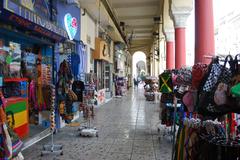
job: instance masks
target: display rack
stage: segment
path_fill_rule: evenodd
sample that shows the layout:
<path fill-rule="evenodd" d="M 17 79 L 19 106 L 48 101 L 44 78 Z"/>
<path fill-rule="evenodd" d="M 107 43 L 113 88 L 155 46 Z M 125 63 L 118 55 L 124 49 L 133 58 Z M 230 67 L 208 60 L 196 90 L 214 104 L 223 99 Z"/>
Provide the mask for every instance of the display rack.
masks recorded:
<path fill-rule="evenodd" d="M 122 96 L 126 95 L 127 89 L 127 79 L 124 77 L 117 77 L 116 82 L 116 96 Z"/>
<path fill-rule="evenodd" d="M 80 137 L 81 136 L 87 137 L 91 137 L 95 136 L 98 137 L 98 131 L 95 126 L 94 128 L 91 124 L 91 121 L 94 117 L 94 107 L 96 100 L 95 85 L 93 84 L 89 84 L 85 85 L 84 97 L 83 98 L 83 103 L 81 104 L 83 112 L 83 115 L 86 121 L 85 120 L 85 124 L 78 129 Z"/>
<path fill-rule="evenodd" d="M 144 94 L 146 98 L 147 101 L 155 101 L 155 97 L 157 96 L 155 96 L 158 89 L 158 81 L 156 77 L 146 77 L 144 88 L 145 90 Z"/>
<path fill-rule="evenodd" d="M 51 128 L 50 126 L 51 132 L 51 144 L 44 145 L 43 148 L 42 153 L 41 151 L 41 156 L 45 155 L 46 154 L 58 154 L 63 155 L 63 145 L 55 144 L 54 143 L 54 134 L 56 129 L 55 118 L 55 103 L 56 105 L 55 100 L 55 86 L 53 85 L 51 85 L 53 92 L 52 91 L 51 112 L 51 118 L 50 116 L 51 122 Z"/>

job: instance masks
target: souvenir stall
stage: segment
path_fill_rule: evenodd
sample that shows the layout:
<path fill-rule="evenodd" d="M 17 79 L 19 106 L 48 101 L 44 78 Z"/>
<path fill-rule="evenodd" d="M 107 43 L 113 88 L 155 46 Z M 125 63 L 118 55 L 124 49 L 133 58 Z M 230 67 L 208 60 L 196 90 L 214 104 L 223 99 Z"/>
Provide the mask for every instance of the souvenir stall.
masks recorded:
<path fill-rule="evenodd" d="M 85 46 L 81 41 L 79 44 L 74 42 L 70 43 L 65 43 L 57 46 L 56 54 L 57 62 L 57 68 L 58 72 L 57 77 L 57 89 L 58 93 L 57 97 L 58 103 L 58 107 L 57 111 L 62 116 L 57 118 L 58 119 L 57 126 L 60 128 L 65 127 L 66 123 L 70 123 L 78 118 L 79 118 L 79 106 L 83 99 L 83 93 L 85 89 L 85 78 L 86 64 L 85 66 L 86 59 Z"/>
<path fill-rule="evenodd" d="M 114 88 L 116 88 L 115 93 L 116 91 L 116 96 L 122 96 L 126 95 L 127 91 L 127 78 L 125 77 L 117 77 L 116 80 L 116 84 L 115 82 L 116 87 Z"/>
<path fill-rule="evenodd" d="M 0 55 L 3 66 L 8 72 L 3 74 L 3 87 L 2 92 L 7 101 L 6 102 L 6 106 L 7 115 L 11 117 L 11 121 L 15 121 L 14 130 L 21 138 L 25 138 L 33 136 L 29 131 L 31 128 L 36 134 L 35 130 L 42 131 L 49 126 L 49 102 L 52 98 L 48 96 L 50 94 L 51 90 L 49 86 L 52 82 L 52 47 L 46 46 L 37 47 L 32 44 L 24 44 L 4 41 L 4 49 L 2 49 L 2 54 Z"/>
<path fill-rule="evenodd" d="M 106 99 L 110 99 L 112 95 L 112 72 L 113 64 L 112 66 L 113 60 L 113 53 L 112 48 L 113 50 L 112 41 L 108 36 L 101 36 L 105 38 L 105 39 L 98 37 L 96 37 L 95 42 L 95 49 L 93 53 L 94 65 L 94 72 L 96 75 L 97 80 L 96 81 L 96 87 L 98 94 L 98 105 L 101 105 L 105 103 L 106 101 Z"/>
<path fill-rule="evenodd" d="M 98 137 L 98 131 L 95 126 L 94 128 L 91 123 L 92 119 L 94 119 L 95 114 L 94 111 L 94 105 L 98 104 L 97 103 L 97 97 L 98 97 L 97 93 L 95 89 L 97 87 L 93 84 L 95 83 L 89 83 L 85 85 L 85 88 L 83 98 L 83 103 L 82 101 L 80 110 L 83 112 L 83 116 L 85 120 L 85 125 L 82 125 L 79 129 L 79 134 L 80 136 L 89 137 L 95 136 Z"/>
<path fill-rule="evenodd" d="M 173 150 L 172 159 L 181 160 L 179 159 L 200 160 L 213 160 L 238 159 L 240 146 L 239 143 L 239 115 L 240 111 L 239 104 L 240 89 L 239 84 L 239 59 L 240 55 L 236 55 L 235 58 L 229 55 L 225 57 L 215 57 L 209 65 L 201 64 L 195 64 L 190 73 L 190 70 L 173 70 L 159 83 L 162 89 L 166 92 L 170 91 L 169 89 L 173 88 L 174 90 L 170 100 L 172 102 L 174 98 L 175 100 L 174 110 L 172 118 L 171 125 L 178 124 L 179 128 L 177 132 L 177 138 L 173 133 Z M 177 100 L 184 107 L 180 116 L 177 113 Z M 168 99 L 168 96 L 164 97 L 163 93 L 161 101 L 165 103 Z M 169 83 L 166 79 L 172 79 Z M 168 87 L 165 87 L 161 84 L 168 85 Z M 172 81 L 172 87 L 170 87 Z"/>
<path fill-rule="evenodd" d="M 156 96 L 154 95 L 158 94 L 155 92 L 158 92 L 158 79 L 155 77 L 146 77 L 145 82 L 144 88 L 145 90 L 144 94 L 145 96 L 147 101 L 155 101 Z"/>
<path fill-rule="evenodd" d="M 57 87 L 56 85 L 57 95 L 56 120 L 56 124 L 57 128 L 61 128 L 75 120 L 79 118 L 79 106 L 83 99 L 84 84 L 85 78 L 85 73 L 87 69 L 87 58 L 86 47 L 84 43 L 80 39 L 81 23 L 80 25 L 81 20 L 79 15 L 81 15 L 81 11 L 79 6 L 71 4 L 66 5 L 66 3 L 62 1 L 54 1 L 54 5 L 56 5 L 57 10 L 62 12 L 58 12 L 57 17 L 60 27 L 61 25 L 66 30 L 68 34 L 69 40 L 63 43 L 59 43 L 55 45 L 55 53 L 56 79 Z"/>
<path fill-rule="evenodd" d="M 6 111 L 6 100 L 3 96 L 2 91 L 0 91 L 0 133 L 0 159 L 19 159 L 21 160 L 25 158 L 22 155 L 21 151 L 23 147 L 23 143 L 21 139 L 20 140 L 18 134 L 14 130 L 15 122 L 13 121 L 9 121 L 8 118 L 9 118 L 6 113 L 11 113 L 8 111 Z M 13 114 L 10 115 L 13 116 Z"/>
<path fill-rule="evenodd" d="M 29 4 L 29 6 L 22 2 L 17 3 L 17 2 L 10 0 L 4 0 L 0 2 L 0 20 L 5 23 L 0 23 L 0 79 L 1 92 L 5 101 L 4 109 L 7 120 L 7 127 L 12 129 L 14 133 L 10 135 L 10 138 L 16 138 L 18 137 L 25 142 L 35 143 L 33 137 L 50 127 L 50 105 L 53 97 L 50 93 L 54 92 L 50 87 L 54 80 L 53 70 L 54 44 L 67 39 L 67 31 L 51 22 L 49 12 L 42 13 L 42 10 L 48 11 L 49 4 L 43 3 L 39 9 L 39 5 Z M 38 18 L 35 20 L 20 13 L 27 13 Z M 46 29 L 41 23 L 49 24 Z M 0 159 L 4 158 L 1 155 Z M 24 148 L 26 148 L 25 143 L 24 144 Z M 16 133 L 16 136 L 12 135 Z"/>
<path fill-rule="evenodd" d="M 181 118 L 184 112 L 184 107 L 181 101 L 182 100 L 177 99 L 176 96 L 176 91 L 178 91 L 178 84 L 174 83 L 173 76 L 178 71 L 174 70 L 166 70 L 161 74 L 159 76 L 159 90 L 161 94 L 160 103 L 160 107 L 161 111 L 160 114 L 161 120 L 161 124 L 158 129 L 158 131 L 163 134 L 160 136 L 165 136 L 167 135 L 172 141 L 176 138 L 174 138 L 176 128 L 176 124 L 178 125 Z"/>

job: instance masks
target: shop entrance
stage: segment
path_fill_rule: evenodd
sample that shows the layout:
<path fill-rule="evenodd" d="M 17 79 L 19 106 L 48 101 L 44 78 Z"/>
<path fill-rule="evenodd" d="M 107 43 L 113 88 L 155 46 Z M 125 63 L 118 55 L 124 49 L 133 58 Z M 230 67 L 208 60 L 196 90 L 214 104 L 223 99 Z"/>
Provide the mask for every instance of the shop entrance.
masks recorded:
<path fill-rule="evenodd" d="M 6 100 L 6 113 L 9 126 L 11 126 L 18 136 L 25 141 L 40 133 L 50 127 L 50 100 L 49 95 L 51 91 L 49 86 L 52 82 L 53 78 L 52 61 L 53 63 L 53 43 L 49 40 L 45 40 L 15 31 L 1 28 L 0 31 L 0 63 L 2 72 L 0 73 L 1 81 L 1 86 L 3 94 Z"/>
<path fill-rule="evenodd" d="M 135 79 L 137 81 L 144 80 L 144 78 L 147 74 L 146 60 L 146 56 L 144 52 L 138 51 L 134 53 L 133 56 L 132 67 L 133 79 Z"/>

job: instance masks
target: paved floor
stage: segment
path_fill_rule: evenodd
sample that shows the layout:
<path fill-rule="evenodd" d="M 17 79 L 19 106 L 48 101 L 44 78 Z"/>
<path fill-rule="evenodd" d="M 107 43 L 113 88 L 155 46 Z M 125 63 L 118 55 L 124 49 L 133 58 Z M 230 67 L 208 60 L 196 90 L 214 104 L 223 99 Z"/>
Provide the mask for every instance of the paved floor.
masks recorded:
<path fill-rule="evenodd" d="M 55 135 L 55 142 L 58 144 L 63 144 L 64 155 L 62 156 L 45 155 L 44 157 L 39 156 L 42 148 L 42 145 L 47 143 L 51 140 L 47 138 L 29 148 L 23 152 L 23 154 L 26 160 L 34 160 L 41 159 L 48 160 L 52 159 L 57 160 L 170 160 L 171 152 L 171 144 L 168 140 L 164 138 L 159 141 L 158 139 L 158 135 L 156 126 L 159 120 L 159 104 L 145 101 L 145 97 L 143 95 L 143 89 L 137 89 L 139 90 L 129 91 L 127 96 L 120 98 L 115 98 L 106 104 L 96 109 L 96 115 L 92 125 L 96 126 L 99 130 L 99 138 L 90 138 L 78 137 L 77 127 L 64 127 L 59 133 Z"/>

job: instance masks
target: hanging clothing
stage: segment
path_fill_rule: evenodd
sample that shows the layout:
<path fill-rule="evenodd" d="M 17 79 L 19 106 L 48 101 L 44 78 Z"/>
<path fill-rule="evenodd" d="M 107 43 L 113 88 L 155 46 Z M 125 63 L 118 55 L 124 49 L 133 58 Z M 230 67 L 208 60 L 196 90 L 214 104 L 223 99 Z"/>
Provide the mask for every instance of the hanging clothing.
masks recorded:
<path fill-rule="evenodd" d="M 85 73 L 86 71 L 86 67 L 87 61 L 86 57 L 87 59 L 86 49 L 85 45 L 83 43 L 80 43 L 79 47 L 78 45 L 78 51 L 80 58 L 80 67 L 79 72 L 81 73 Z"/>
<path fill-rule="evenodd" d="M 79 70 L 80 58 L 79 54 L 73 53 L 71 55 L 71 65 L 72 73 L 75 78 L 79 75 Z"/>
<path fill-rule="evenodd" d="M 83 92 L 85 89 L 85 87 L 84 82 L 80 81 L 74 81 L 72 87 L 73 92 L 77 95 L 78 99 L 78 101 L 83 102 Z"/>

